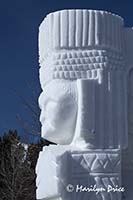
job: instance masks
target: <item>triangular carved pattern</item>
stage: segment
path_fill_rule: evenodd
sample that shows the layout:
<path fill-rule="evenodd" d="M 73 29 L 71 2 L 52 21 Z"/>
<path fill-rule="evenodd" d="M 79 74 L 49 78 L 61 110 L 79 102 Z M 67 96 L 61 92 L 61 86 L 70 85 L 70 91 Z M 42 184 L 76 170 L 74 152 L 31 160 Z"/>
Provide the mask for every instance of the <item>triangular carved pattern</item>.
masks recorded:
<path fill-rule="evenodd" d="M 120 168 L 120 158 L 119 154 L 81 154 L 83 155 L 79 154 L 81 155 L 72 155 L 72 159 L 73 167 L 75 172 L 83 172 L 81 171 L 85 170 L 91 173 L 114 173 L 119 172 Z M 75 161 L 77 162 L 74 162 Z"/>

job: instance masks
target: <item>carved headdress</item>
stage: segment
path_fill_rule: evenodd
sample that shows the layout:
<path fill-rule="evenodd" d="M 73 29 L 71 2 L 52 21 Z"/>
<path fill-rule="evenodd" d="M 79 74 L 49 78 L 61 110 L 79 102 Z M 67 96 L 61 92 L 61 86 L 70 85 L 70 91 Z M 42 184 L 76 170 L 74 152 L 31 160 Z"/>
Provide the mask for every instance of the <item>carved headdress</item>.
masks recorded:
<path fill-rule="evenodd" d="M 84 10 L 62 10 L 64 11 L 55 12 L 48 15 L 45 19 L 40 26 L 39 39 L 39 52 L 41 71 L 44 71 L 43 75 L 40 78 L 44 84 L 53 79 L 65 79 L 70 80 L 92 78 L 98 78 L 98 69 L 110 68 L 123 67 L 123 61 L 122 52 L 124 48 L 124 42 L 123 23 L 123 19 L 118 16 L 104 11 Z"/>

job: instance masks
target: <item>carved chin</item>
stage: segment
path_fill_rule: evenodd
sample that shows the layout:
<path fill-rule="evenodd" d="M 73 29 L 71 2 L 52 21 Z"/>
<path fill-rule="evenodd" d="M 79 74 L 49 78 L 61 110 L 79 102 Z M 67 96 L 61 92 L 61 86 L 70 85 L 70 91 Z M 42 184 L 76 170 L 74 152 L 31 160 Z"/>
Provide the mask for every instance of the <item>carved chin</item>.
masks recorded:
<path fill-rule="evenodd" d="M 41 131 L 42 135 L 43 138 L 47 140 L 55 143 L 64 145 L 69 144 L 71 143 L 73 138 L 73 134 L 69 131 L 65 130 L 59 130 L 59 127 L 58 129 L 51 127 L 42 125 Z"/>

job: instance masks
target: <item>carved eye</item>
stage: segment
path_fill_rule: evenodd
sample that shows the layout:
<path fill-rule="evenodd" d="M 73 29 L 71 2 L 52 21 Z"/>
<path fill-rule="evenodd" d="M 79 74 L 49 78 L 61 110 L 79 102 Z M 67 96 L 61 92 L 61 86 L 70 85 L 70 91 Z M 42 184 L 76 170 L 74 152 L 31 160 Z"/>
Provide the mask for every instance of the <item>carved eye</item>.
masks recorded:
<path fill-rule="evenodd" d="M 75 103 L 73 99 L 71 98 L 73 97 L 67 96 L 63 96 L 58 99 L 58 101 L 55 101 L 51 99 L 51 101 L 49 98 L 49 102 L 48 100 L 45 111 L 45 116 L 48 121 L 50 121 L 54 126 L 54 124 L 58 124 L 58 123 L 60 124 L 65 122 L 70 119 L 71 119 L 71 118 L 75 112 Z"/>
<path fill-rule="evenodd" d="M 62 117 L 63 120 L 65 120 L 71 117 L 71 116 L 75 110 L 76 104 L 72 98 L 73 97 L 68 96 L 63 98 L 60 100 L 60 113 Z"/>
<path fill-rule="evenodd" d="M 50 100 L 47 102 L 46 109 L 46 118 L 52 119 L 54 115 L 55 116 L 58 112 L 58 103 L 52 100 Z"/>

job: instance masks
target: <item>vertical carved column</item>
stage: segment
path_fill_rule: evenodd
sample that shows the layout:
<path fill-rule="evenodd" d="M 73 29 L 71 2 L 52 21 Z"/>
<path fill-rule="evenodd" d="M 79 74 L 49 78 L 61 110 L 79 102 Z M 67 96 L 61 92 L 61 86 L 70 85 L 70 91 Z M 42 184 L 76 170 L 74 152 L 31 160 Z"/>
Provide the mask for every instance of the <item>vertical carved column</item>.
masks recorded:
<path fill-rule="evenodd" d="M 42 124 L 42 137 L 58 144 L 57 146 L 50 146 L 44 149 L 40 154 L 37 165 L 37 199 L 45 199 L 78 200 L 82 199 L 101 200 L 121 200 L 121 192 L 108 192 L 108 186 L 113 187 L 121 187 L 121 150 L 127 148 L 128 144 L 127 123 L 127 95 L 126 86 L 127 64 L 127 55 L 126 50 L 128 45 L 127 34 L 123 25 L 123 19 L 116 15 L 104 11 L 86 10 L 64 10 L 49 14 L 44 20 L 40 26 L 39 33 L 39 50 L 40 72 L 40 81 L 42 89 L 42 93 L 39 98 L 39 103 L 41 110 L 40 120 Z M 76 187 L 82 184 L 86 187 L 100 187 L 106 189 L 98 193 L 95 192 L 76 192 Z"/>

